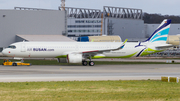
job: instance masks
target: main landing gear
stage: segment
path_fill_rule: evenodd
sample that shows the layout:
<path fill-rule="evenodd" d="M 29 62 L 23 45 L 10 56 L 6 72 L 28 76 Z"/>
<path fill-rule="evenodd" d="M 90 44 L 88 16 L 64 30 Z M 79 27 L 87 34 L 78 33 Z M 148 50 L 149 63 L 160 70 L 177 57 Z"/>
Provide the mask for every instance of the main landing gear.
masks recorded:
<path fill-rule="evenodd" d="M 89 66 L 94 66 L 96 64 L 92 61 L 89 61 Z M 82 65 L 85 66 L 87 66 L 88 62 L 86 61 L 82 61 Z"/>
<path fill-rule="evenodd" d="M 86 61 L 82 61 L 82 65 L 85 66 L 87 66 L 88 62 Z"/>
<path fill-rule="evenodd" d="M 92 59 L 90 54 L 89 58 L 90 62 L 89 60 L 89 66 L 94 66 L 95 64 L 92 60 L 91 62 Z M 87 66 L 88 62 L 85 60 L 83 60 L 82 63 L 83 66 Z"/>

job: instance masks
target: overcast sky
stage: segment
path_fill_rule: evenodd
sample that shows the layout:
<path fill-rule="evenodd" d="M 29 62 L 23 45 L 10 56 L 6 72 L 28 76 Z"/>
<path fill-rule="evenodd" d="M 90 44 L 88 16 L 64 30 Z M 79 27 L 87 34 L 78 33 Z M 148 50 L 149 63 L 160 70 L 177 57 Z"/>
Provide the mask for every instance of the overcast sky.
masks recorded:
<path fill-rule="evenodd" d="M 156 13 L 164 15 L 180 15 L 180 0 L 66 0 L 66 6 L 69 7 L 83 8 L 98 9 L 103 9 L 103 6 L 112 6 L 117 7 L 134 8 L 141 9 L 144 11 L 142 12 L 152 13 Z M 12 9 L 15 7 L 25 7 L 36 8 L 53 9 L 58 9 L 58 5 L 59 7 L 61 3 L 60 1 L 62 0 L 0 0 L 0 9 Z"/>

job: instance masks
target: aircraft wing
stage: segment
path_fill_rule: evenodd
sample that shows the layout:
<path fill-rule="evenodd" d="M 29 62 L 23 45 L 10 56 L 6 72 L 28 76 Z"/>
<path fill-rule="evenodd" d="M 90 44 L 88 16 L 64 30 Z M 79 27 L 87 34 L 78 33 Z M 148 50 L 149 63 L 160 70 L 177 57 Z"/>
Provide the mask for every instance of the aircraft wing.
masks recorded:
<path fill-rule="evenodd" d="M 82 54 L 87 55 L 93 55 L 100 54 L 104 52 L 107 52 L 119 50 L 124 48 L 126 41 L 127 43 L 127 38 L 122 45 L 120 47 L 113 49 L 99 50 L 85 51 L 82 52 Z"/>

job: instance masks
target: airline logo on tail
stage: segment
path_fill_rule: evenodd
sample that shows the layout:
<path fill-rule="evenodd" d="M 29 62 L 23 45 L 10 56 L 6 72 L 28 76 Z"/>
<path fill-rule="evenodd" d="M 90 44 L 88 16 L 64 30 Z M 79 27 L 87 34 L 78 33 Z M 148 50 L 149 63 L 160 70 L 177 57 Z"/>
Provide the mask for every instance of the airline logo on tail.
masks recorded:
<path fill-rule="evenodd" d="M 155 31 L 151 36 L 151 37 L 146 40 L 146 42 L 154 43 L 155 42 L 166 43 L 169 31 L 171 22 L 171 20 L 167 19 L 165 19 L 161 24 Z"/>
<path fill-rule="evenodd" d="M 165 19 L 155 31 L 151 36 L 151 37 L 148 38 L 145 42 L 153 43 L 153 45 L 157 46 L 154 48 L 158 48 L 156 47 L 160 48 L 160 47 L 162 48 L 171 47 L 171 45 L 166 44 L 167 39 L 170 27 L 171 21 L 172 20 Z M 149 54 L 159 52 L 164 50 L 160 50 L 152 49 L 146 45 L 144 44 L 142 44 L 142 46 L 140 41 L 139 45 L 135 46 L 135 48 L 139 47 L 143 47 L 145 48 L 141 50 L 136 57 L 143 56 L 143 55 L 147 55 Z"/>

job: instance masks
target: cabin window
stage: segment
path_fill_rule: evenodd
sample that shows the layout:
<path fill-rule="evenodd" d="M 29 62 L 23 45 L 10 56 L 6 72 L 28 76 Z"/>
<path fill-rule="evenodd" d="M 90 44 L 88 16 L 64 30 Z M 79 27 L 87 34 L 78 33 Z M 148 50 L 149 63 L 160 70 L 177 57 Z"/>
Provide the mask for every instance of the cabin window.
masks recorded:
<path fill-rule="evenodd" d="M 16 46 L 12 45 L 11 46 L 7 46 L 9 47 L 7 48 L 16 49 Z"/>

